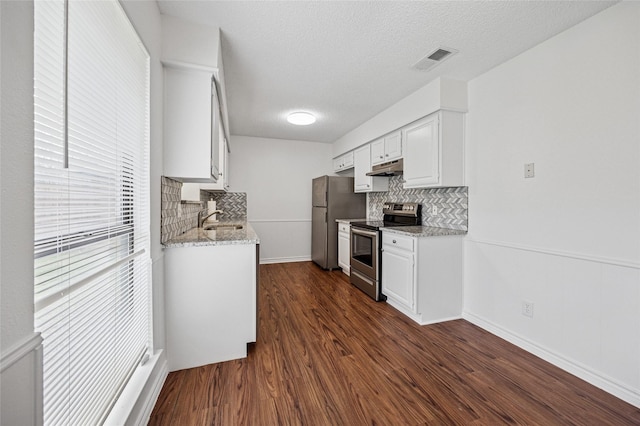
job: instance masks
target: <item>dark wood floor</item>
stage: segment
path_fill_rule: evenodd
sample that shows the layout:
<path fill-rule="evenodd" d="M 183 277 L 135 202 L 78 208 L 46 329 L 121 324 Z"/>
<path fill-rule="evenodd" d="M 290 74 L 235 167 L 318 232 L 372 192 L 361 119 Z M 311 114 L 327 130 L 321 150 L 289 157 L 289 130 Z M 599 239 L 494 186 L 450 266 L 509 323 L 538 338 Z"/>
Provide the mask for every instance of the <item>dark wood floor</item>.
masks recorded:
<path fill-rule="evenodd" d="M 260 266 L 259 340 L 245 359 L 174 372 L 169 375 L 150 420 L 151 425 L 480 425 L 513 424 L 542 425 L 572 424 L 583 425 L 640 425 L 640 410 L 604 392 L 463 320 L 419 327 L 385 303 L 376 303 L 350 285 L 345 275 L 338 271 L 325 272 L 308 262 Z"/>

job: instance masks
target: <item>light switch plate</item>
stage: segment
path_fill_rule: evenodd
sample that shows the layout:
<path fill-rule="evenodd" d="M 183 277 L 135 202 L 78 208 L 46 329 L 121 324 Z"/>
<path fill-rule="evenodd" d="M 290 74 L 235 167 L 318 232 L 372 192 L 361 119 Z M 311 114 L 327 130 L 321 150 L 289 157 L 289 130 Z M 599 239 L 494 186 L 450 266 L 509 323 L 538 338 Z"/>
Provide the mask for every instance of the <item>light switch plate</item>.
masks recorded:
<path fill-rule="evenodd" d="M 524 177 L 527 178 L 533 178 L 535 175 L 534 163 L 526 163 L 524 167 Z"/>

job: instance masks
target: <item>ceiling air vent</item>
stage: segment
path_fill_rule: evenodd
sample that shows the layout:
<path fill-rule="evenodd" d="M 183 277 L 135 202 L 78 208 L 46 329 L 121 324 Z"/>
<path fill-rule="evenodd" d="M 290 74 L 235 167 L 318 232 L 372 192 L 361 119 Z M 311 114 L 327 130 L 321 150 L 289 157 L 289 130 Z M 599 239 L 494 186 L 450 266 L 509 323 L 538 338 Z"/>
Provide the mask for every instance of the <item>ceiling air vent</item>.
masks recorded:
<path fill-rule="evenodd" d="M 424 71 L 429 69 L 440 63 L 451 56 L 457 52 L 456 50 L 448 48 L 438 48 L 430 53 L 415 64 L 414 64 L 413 68 Z"/>

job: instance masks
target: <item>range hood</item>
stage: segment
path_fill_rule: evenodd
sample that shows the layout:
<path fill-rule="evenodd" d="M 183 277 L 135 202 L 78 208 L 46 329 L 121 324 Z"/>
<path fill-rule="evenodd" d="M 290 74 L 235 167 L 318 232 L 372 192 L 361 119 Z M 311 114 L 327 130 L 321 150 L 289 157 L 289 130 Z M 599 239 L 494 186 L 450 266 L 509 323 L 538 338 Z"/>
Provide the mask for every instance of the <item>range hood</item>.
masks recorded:
<path fill-rule="evenodd" d="M 372 166 L 372 171 L 365 174 L 368 176 L 390 176 L 401 175 L 403 172 L 403 159 L 400 159 Z"/>

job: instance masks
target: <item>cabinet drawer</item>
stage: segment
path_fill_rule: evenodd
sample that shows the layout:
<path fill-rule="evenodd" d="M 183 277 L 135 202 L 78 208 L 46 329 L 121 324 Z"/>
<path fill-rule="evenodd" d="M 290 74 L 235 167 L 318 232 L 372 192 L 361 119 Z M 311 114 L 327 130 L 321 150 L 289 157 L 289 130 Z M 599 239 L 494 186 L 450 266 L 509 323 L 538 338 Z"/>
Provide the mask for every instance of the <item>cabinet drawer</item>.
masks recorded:
<path fill-rule="evenodd" d="M 412 251 L 414 250 L 414 238 L 393 233 L 383 232 L 382 242 L 384 246 L 385 245 L 405 250 Z"/>
<path fill-rule="evenodd" d="M 350 225 L 346 223 L 343 223 L 339 222 L 338 225 L 338 230 L 339 232 L 350 233 Z"/>

